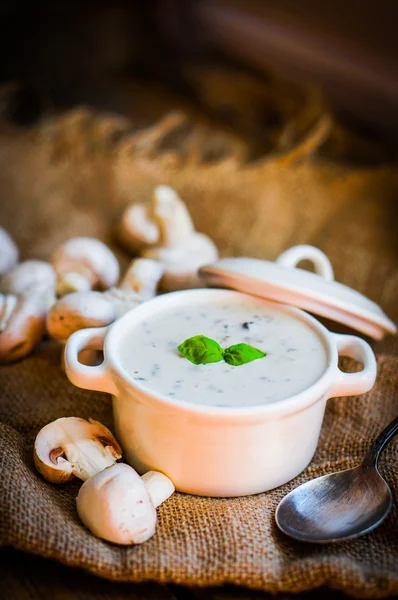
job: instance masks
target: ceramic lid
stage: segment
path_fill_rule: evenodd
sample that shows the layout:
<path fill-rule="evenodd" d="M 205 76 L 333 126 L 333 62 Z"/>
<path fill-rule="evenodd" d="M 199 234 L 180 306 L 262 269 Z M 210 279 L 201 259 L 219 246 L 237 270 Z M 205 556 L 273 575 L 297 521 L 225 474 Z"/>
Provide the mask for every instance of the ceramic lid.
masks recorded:
<path fill-rule="evenodd" d="M 326 255 L 315 246 L 301 245 L 290 248 L 280 255 L 275 262 L 243 257 L 222 259 L 213 264 L 200 268 L 200 275 L 210 285 L 229 288 L 297 307 L 346 325 L 379 340 L 387 333 L 396 333 L 397 328 L 377 304 L 362 294 L 334 280 L 334 273 L 330 262 Z M 303 259 L 309 260 L 314 264 L 315 273 L 295 267 Z"/>

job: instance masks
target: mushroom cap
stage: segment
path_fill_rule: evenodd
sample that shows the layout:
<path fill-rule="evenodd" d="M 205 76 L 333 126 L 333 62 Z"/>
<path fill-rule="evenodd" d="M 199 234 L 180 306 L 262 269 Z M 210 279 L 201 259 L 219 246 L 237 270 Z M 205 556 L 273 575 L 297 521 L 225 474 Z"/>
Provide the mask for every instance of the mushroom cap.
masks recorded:
<path fill-rule="evenodd" d="M 0 363 L 9 363 L 14 362 L 28 355 L 41 340 L 45 331 L 45 319 L 48 308 L 47 296 L 43 293 L 38 293 L 31 296 L 19 296 L 16 305 L 7 320 L 6 328 L 0 333 Z"/>
<path fill-rule="evenodd" d="M 47 314 L 46 323 L 48 333 L 53 337 L 64 343 L 68 339 L 71 334 L 80 329 L 91 327 L 100 327 L 110 325 L 116 318 L 116 312 L 114 304 L 107 299 L 102 292 L 90 291 L 88 292 L 77 292 L 64 296 L 55 303 Z"/>
<path fill-rule="evenodd" d="M 0 283 L 0 291 L 4 293 L 23 294 L 29 294 L 38 289 L 46 289 L 52 292 L 55 290 L 55 286 L 56 276 L 53 267 L 47 262 L 40 260 L 26 260 L 17 265 L 1 278 Z"/>
<path fill-rule="evenodd" d="M 0 276 L 6 273 L 15 266 L 18 261 L 19 256 L 19 252 L 17 247 L 13 240 L 6 230 L 0 227 Z"/>
<path fill-rule="evenodd" d="M 218 251 L 214 243 L 207 235 L 195 232 L 181 244 L 175 247 L 170 248 L 158 247 L 146 249 L 143 253 L 143 257 L 153 259 L 162 262 L 164 269 L 164 273 L 160 283 L 163 290 L 168 291 L 199 287 L 203 285 L 198 275 L 198 271 L 201 266 L 214 262 L 218 259 Z"/>
<path fill-rule="evenodd" d="M 46 425 L 37 434 L 34 446 L 34 458 L 35 466 L 45 479 L 53 483 L 64 483 L 75 477 L 85 480 L 90 474 L 113 464 L 117 459 L 121 458 L 121 448 L 109 430 L 99 422 L 75 417 L 64 417 Z"/>
<path fill-rule="evenodd" d="M 84 275 L 91 281 L 91 286 L 100 289 L 106 289 L 116 284 L 119 277 L 119 264 L 117 259 L 113 252 L 101 241 L 95 238 L 85 237 L 76 237 L 67 241 L 56 250 L 53 255 L 51 261 L 59 277 L 74 272 Z"/>
<path fill-rule="evenodd" d="M 93 534 L 110 542 L 127 545 L 144 543 L 155 533 L 157 514 L 144 482 L 133 468 L 125 464 L 119 463 L 104 470 L 88 480 L 81 486 L 76 501 L 78 514 L 83 523 Z"/>
<path fill-rule="evenodd" d="M 157 225 L 151 217 L 149 204 L 137 203 L 128 207 L 123 214 L 119 226 L 118 236 L 124 247 L 134 254 L 139 252 L 146 247 L 156 244 L 159 240 L 160 233 Z"/>

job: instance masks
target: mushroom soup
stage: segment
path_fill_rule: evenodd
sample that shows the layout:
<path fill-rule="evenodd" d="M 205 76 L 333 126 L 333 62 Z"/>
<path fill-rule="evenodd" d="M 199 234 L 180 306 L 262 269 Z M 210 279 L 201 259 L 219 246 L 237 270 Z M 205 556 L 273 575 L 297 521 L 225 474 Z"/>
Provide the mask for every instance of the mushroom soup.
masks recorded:
<path fill-rule="evenodd" d="M 236 407 L 262 405 L 285 399 L 306 389 L 316 382 L 327 368 L 327 351 L 318 334 L 305 322 L 288 314 L 279 305 L 248 297 L 230 303 L 205 300 L 194 305 L 170 307 L 127 330 L 120 345 L 120 359 L 123 367 L 138 385 L 171 398 L 198 404 L 226 407 Z M 207 364 L 194 364 L 180 354 L 178 346 L 187 339 L 201 334 L 216 341 L 224 348 L 241 343 L 247 344 L 265 352 L 266 356 L 238 366 L 233 366 L 222 360 Z"/>

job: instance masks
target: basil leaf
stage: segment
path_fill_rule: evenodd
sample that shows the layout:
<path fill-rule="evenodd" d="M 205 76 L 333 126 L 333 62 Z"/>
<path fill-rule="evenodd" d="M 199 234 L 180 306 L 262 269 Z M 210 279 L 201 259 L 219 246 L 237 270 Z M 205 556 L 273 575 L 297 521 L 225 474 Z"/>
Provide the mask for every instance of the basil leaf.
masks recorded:
<path fill-rule="evenodd" d="M 266 353 L 247 344 L 243 343 L 239 343 L 228 348 L 224 350 L 223 355 L 224 361 L 231 365 L 236 366 L 248 363 L 257 359 L 265 357 Z"/>
<path fill-rule="evenodd" d="M 203 335 L 197 335 L 186 340 L 181 344 L 178 347 L 179 352 L 193 364 L 204 364 L 218 362 L 223 359 L 223 351 L 220 345 L 215 341 Z"/>

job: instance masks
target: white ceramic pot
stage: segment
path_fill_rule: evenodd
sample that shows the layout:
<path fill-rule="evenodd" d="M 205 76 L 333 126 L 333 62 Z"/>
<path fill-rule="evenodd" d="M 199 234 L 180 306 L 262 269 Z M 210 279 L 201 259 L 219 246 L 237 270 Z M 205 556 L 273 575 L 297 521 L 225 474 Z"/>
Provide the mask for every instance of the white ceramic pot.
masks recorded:
<path fill-rule="evenodd" d="M 113 411 L 116 435 L 123 448 L 125 458 L 140 473 L 152 469 L 161 471 L 171 478 L 177 490 L 198 495 L 225 497 L 259 493 L 278 486 L 292 479 L 304 469 L 313 457 L 318 441 L 327 399 L 331 397 L 357 395 L 372 389 L 376 376 L 376 360 L 370 347 L 363 339 L 349 335 L 332 334 L 314 318 L 301 310 L 264 300 L 265 303 L 302 321 L 319 334 L 327 350 L 327 366 L 322 376 L 308 389 L 287 399 L 267 405 L 230 408 L 200 405 L 172 399 L 155 392 L 149 394 L 122 368 L 118 354 L 122 339 L 134 325 L 144 319 L 148 320 L 166 307 L 193 306 L 204 299 L 212 299 L 226 303 L 248 296 L 237 292 L 218 289 L 201 289 L 171 293 L 157 297 L 132 310 L 108 328 L 79 330 L 70 337 L 65 349 L 65 364 L 68 377 L 78 387 L 106 392 L 113 394 Z M 99 366 L 85 366 L 78 361 L 78 355 L 83 349 L 104 347 L 104 362 Z M 363 364 L 363 370 L 356 373 L 343 373 L 338 367 L 338 355 L 350 356 Z"/>

